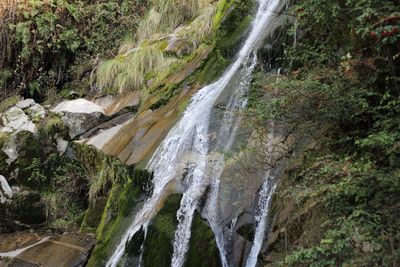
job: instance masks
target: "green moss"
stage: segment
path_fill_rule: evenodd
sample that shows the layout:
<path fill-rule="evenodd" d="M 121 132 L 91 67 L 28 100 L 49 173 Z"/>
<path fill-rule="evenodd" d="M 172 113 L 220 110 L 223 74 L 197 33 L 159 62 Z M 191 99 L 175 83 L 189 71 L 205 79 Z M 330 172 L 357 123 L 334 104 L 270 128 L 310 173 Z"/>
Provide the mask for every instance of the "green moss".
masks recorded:
<path fill-rule="evenodd" d="M 6 170 L 8 166 L 8 165 L 6 162 L 6 161 L 8 158 L 8 157 L 1 149 L 3 145 L 7 140 L 8 138 L 8 134 L 4 133 L 0 133 L 0 174 L 4 175 L 6 174 Z"/>
<path fill-rule="evenodd" d="M 217 50 L 212 53 L 212 54 L 207 61 L 202 69 L 199 73 L 196 80 L 201 84 L 204 85 L 209 84 L 214 81 L 219 77 L 222 75 L 225 70 L 229 65 L 231 61 L 227 59 L 222 56 L 221 55 L 218 50 Z"/>
<path fill-rule="evenodd" d="M 68 129 L 64 123 L 59 116 L 55 114 L 51 114 L 51 115 L 46 117 L 41 124 L 39 128 L 39 134 L 44 136 L 45 137 L 52 137 L 56 135 L 67 138 L 68 136 Z"/>
<path fill-rule="evenodd" d="M 35 135 L 30 132 L 22 131 L 15 134 L 14 138 L 17 145 L 18 157 L 15 161 L 11 163 L 10 168 L 11 169 L 19 168 L 17 180 L 18 184 L 25 185 L 36 189 L 46 185 L 42 183 L 46 181 L 32 179 L 32 168 L 31 170 L 33 160 L 36 159 L 39 165 L 44 157 L 44 150 L 40 142 L 39 137 Z"/>
<path fill-rule="evenodd" d="M 193 219 L 191 236 L 189 244 L 189 250 L 187 254 L 187 258 L 185 263 L 185 267 L 217 267 L 221 266 L 219 253 L 218 250 L 213 232 L 206 222 L 201 218 L 200 214 L 196 211 Z"/>
<path fill-rule="evenodd" d="M 218 28 L 220 27 L 221 23 L 225 18 L 227 14 L 227 12 L 234 2 L 235 1 L 229 0 L 219 0 L 217 4 L 217 11 L 214 17 L 214 24 L 213 22 L 214 27 Z"/>
<path fill-rule="evenodd" d="M 9 108 L 13 106 L 20 100 L 20 96 L 14 95 L 16 96 L 12 96 L 5 99 L 0 102 L 0 113 L 4 112 L 9 109 Z"/>
<path fill-rule="evenodd" d="M 215 45 L 215 49 L 206 62 L 199 73 L 196 79 L 200 84 L 208 84 L 214 81 L 223 74 L 223 73 L 232 61 L 239 48 L 249 26 L 252 20 L 252 13 L 254 9 L 254 1 L 220 1 L 218 4 L 218 10 L 215 16 L 215 21 L 214 23 L 218 28 L 216 32 L 216 36 L 214 41 Z"/>
<path fill-rule="evenodd" d="M 229 58 L 234 56 L 241 45 L 241 43 L 252 20 L 252 14 L 254 10 L 254 5 L 255 1 L 242 1 L 238 2 L 236 1 L 225 5 L 226 16 L 222 22 L 218 30 L 216 40 L 216 49 L 219 50 L 222 56 Z"/>
<path fill-rule="evenodd" d="M 136 205 L 139 197 L 142 192 L 141 187 L 135 186 L 132 181 L 124 186 L 118 185 L 114 185 L 110 192 L 108 200 L 102 216 L 100 224 L 97 231 L 97 243 L 92 253 L 87 266 L 103 266 L 110 253 L 110 244 L 114 241 L 113 238 L 118 237 L 123 229 L 122 221 L 127 218 Z"/>
<path fill-rule="evenodd" d="M 147 237 L 144 244 L 143 260 L 144 266 L 160 267 L 169 266 L 171 263 L 171 259 L 173 251 L 173 245 L 174 235 L 177 223 L 176 213 L 180 206 L 181 195 L 172 195 L 167 200 L 164 206 L 157 215 L 149 227 Z"/>
<path fill-rule="evenodd" d="M 81 227 L 81 231 L 88 232 L 95 232 L 100 223 L 103 211 L 106 206 L 107 201 L 107 197 L 101 196 L 96 199 L 96 201 L 91 201 L 88 208 L 84 214 L 84 217 L 82 218 Z"/>

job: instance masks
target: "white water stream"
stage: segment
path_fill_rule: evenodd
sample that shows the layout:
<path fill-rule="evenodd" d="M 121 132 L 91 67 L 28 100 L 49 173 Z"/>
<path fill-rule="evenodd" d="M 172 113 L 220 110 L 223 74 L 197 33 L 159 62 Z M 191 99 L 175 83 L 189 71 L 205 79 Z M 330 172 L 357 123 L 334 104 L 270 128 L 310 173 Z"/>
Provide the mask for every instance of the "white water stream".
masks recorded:
<path fill-rule="evenodd" d="M 257 263 L 258 256 L 262 246 L 264 240 L 268 219 L 269 209 L 273 194 L 276 188 L 275 178 L 270 175 L 270 171 L 268 171 L 265 182 L 263 183 L 262 188 L 260 192 L 260 197 L 258 203 L 256 218 L 256 227 L 253 245 L 247 259 L 245 267 L 255 267 Z"/>
<path fill-rule="evenodd" d="M 263 34 L 268 27 L 275 10 L 279 7 L 280 0 L 259 0 L 259 7 L 252 25 L 251 31 L 235 61 L 218 81 L 203 88 L 193 96 L 191 102 L 180 120 L 170 131 L 154 154 L 147 167 L 150 171 L 154 172 L 154 188 L 153 193 L 136 215 L 134 220 L 122 237 L 118 246 L 106 265 L 112 267 L 117 266 L 123 255 L 126 242 L 142 227 L 147 228 L 148 223 L 160 209 L 168 195 L 172 193 L 177 185 L 182 183 L 182 176 L 185 189 L 177 215 L 178 221 L 178 226 L 175 233 L 174 248 L 171 266 L 176 267 L 183 266 L 191 232 L 191 226 L 195 209 L 208 186 L 211 185 L 210 198 L 206 207 L 208 219 L 215 234 L 218 247 L 220 251 L 223 266 L 229 266 L 225 249 L 225 238 L 218 219 L 218 214 L 216 210 L 218 203 L 219 180 L 223 169 L 223 157 L 221 153 L 213 153 L 210 144 L 209 126 L 211 113 L 217 99 L 228 85 L 232 96 L 227 106 L 227 110 L 223 118 L 223 124 L 218 133 L 218 149 L 230 149 L 235 138 L 238 125 L 237 116 L 232 114 L 246 105 L 246 100 L 242 98 L 248 88 L 256 61 L 254 54 L 262 40 Z M 238 84 L 232 84 L 233 77 L 238 80 Z"/>

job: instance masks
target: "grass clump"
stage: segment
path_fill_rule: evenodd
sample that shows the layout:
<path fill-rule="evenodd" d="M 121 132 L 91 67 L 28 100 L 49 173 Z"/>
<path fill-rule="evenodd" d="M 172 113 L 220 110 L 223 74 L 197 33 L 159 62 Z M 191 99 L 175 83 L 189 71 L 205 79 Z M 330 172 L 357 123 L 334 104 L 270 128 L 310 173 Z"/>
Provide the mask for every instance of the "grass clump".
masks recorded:
<path fill-rule="evenodd" d="M 115 58 L 101 63 L 98 69 L 97 76 L 97 84 L 100 89 L 106 91 L 116 91 L 120 93 L 130 90 L 139 89 L 144 83 L 146 75 L 151 71 L 155 71 L 165 67 L 163 54 L 156 44 L 148 45 L 149 44 L 144 44 L 139 47 L 126 52 L 126 53 Z"/>
<path fill-rule="evenodd" d="M 171 67 L 177 63 L 175 59 L 170 56 L 166 61 L 163 51 L 166 47 L 164 40 L 166 36 L 183 23 L 192 20 L 190 24 L 178 31 L 177 36 L 186 39 L 197 47 L 205 40 L 205 37 L 211 35 L 213 28 L 213 19 L 215 12 L 215 5 L 211 4 L 209 0 L 151 0 L 151 7 L 146 16 L 139 24 L 134 38 L 129 39 L 123 43 L 116 58 L 109 60 L 100 63 L 96 74 L 97 80 L 97 85 L 102 92 L 117 93 L 122 93 L 129 90 L 141 90 L 146 87 L 146 81 L 156 73 L 160 73 L 160 75 L 155 75 L 157 80 L 163 79 L 169 75 Z"/>

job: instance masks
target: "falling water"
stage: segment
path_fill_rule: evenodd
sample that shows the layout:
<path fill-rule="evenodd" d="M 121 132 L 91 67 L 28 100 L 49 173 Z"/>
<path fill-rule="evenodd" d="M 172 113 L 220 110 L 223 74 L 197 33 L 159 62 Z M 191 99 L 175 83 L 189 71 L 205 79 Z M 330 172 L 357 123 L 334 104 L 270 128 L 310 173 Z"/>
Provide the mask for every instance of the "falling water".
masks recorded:
<path fill-rule="evenodd" d="M 211 182 L 215 194 L 218 194 L 219 179 L 222 172 L 221 163 L 224 159 L 217 156 L 214 161 L 210 160 L 212 156 L 209 137 L 209 124 L 211 112 L 216 101 L 224 89 L 229 85 L 233 95 L 237 94 L 238 98 L 230 104 L 239 105 L 235 108 L 245 107 L 246 101 L 241 100 L 241 89 L 244 93 L 247 87 L 231 85 L 232 79 L 243 72 L 250 75 L 254 67 L 255 58 L 252 53 L 257 49 L 263 34 L 274 13 L 265 10 L 274 10 L 278 7 L 280 0 L 259 0 L 260 5 L 249 36 L 240 51 L 235 61 L 218 81 L 203 88 L 193 96 L 191 102 L 180 120 L 171 130 L 154 154 L 147 167 L 154 173 L 154 186 L 153 193 L 136 215 L 134 220 L 125 233 L 115 251 L 107 263 L 107 266 L 117 266 L 124 252 L 125 244 L 142 226 L 146 226 L 162 206 L 165 199 L 174 190 L 174 186 L 180 183 L 183 176 L 186 189 L 181 201 L 181 205 L 177 213 L 178 225 L 175 235 L 172 267 L 179 267 L 183 265 L 189 242 L 194 211 L 197 207 L 200 198 L 204 193 L 207 187 Z M 228 121 L 229 137 L 224 147 L 229 149 L 232 144 L 238 125 L 235 121 L 225 117 Z M 221 255 L 225 255 L 222 230 L 221 237 L 218 243 Z M 251 79 L 247 77 L 246 79 L 242 79 L 240 84 L 245 84 Z M 214 162 L 210 167 L 209 162 Z M 226 263 L 222 256 L 222 262 Z"/>
<path fill-rule="evenodd" d="M 246 267 L 255 267 L 257 263 L 257 259 L 264 240 L 267 224 L 270 204 L 272 199 L 273 194 L 276 188 L 275 178 L 269 174 L 271 171 L 269 170 L 265 181 L 262 186 L 258 203 L 256 218 L 256 229 L 254 238 L 254 242 L 249 255 L 246 262 Z"/>
<path fill-rule="evenodd" d="M 247 104 L 247 99 L 245 95 L 249 87 L 252 78 L 252 74 L 257 62 L 257 58 L 254 52 L 250 65 L 242 69 L 238 76 L 240 80 L 235 84 L 236 90 L 230 96 L 224 112 L 220 128 L 217 135 L 218 140 L 216 149 L 221 151 L 216 152 L 212 162 L 208 162 L 211 169 L 210 177 L 211 179 L 211 185 L 210 195 L 204 209 L 203 214 L 208 221 L 215 236 L 217 246 L 220 252 L 221 262 L 223 267 L 228 267 L 229 263 L 227 258 L 226 241 L 230 237 L 225 237 L 219 211 L 219 193 L 221 177 L 224 167 L 224 156 L 223 152 L 231 150 L 234 141 L 240 124 L 241 118 L 238 114 L 238 111 L 242 110 Z"/>

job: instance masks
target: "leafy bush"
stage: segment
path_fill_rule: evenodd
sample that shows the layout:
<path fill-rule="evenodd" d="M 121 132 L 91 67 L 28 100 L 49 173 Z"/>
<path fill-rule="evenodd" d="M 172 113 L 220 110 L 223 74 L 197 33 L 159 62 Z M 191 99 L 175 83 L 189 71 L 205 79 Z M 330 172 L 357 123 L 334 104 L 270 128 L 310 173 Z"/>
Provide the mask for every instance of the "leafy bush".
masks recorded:
<path fill-rule="evenodd" d="M 400 170 L 398 164 L 400 160 L 400 94 L 398 79 L 400 75 L 399 52 L 400 26 L 398 1 L 362 0 L 301 0 L 292 5 L 290 13 L 295 15 L 296 21 L 286 40 L 292 40 L 292 44 L 287 44 L 279 62 L 287 68 L 287 75 L 277 78 L 266 86 L 261 79 L 255 80 L 247 116 L 252 123 L 267 130 L 271 119 L 276 127 L 294 134 L 298 139 L 299 146 L 305 140 L 312 144 L 304 154 L 302 162 L 297 166 L 293 166 L 284 179 L 278 193 L 280 198 L 295 198 L 297 210 L 308 210 L 310 201 L 324 207 L 321 211 L 327 218 L 321 226 L 321 231 L 309 228 L 307 221 L 297 221 L 296 217 L 288 219 L 288 231 L 301 229 L 301 237 L 286 245 L 281 252 L 280 263 L 285 266 L 398 266 L 400 259 L 400 220 Z M 315 232 L 319 242 L 303 242 Z"/>
<path fill-rule="evenodd" d="M 9 5 L 6 14 L 12 14 L 8 17 L 4 16 L 0 22 L 2 43 L 4 47 L 0 54 L 0 83 L 2 87 L 2 98 L 10 93 L 19 92 L 25 96 L 34 97 L 38 100 L 42 100 L 53 91 L 58 91 L 65 87 L 69 87 L 67 83 L 70 82 L 74 89 L 79 85 L 84 94 L 90 87 L 90 72 L 96 62 L 96 57 L 100 54 L 109 55 L 115 51 L 116 44 L 120 42 L 128 32 L 134 30 L 144 2 L 139 0 L 135 1 L 125 0 L 95 1 L 81 0 L 77 1 L 57 0 L 46 1 L 36 0 L 28 0 L 26 1 L 16 1 L 17 5 Z"/>

